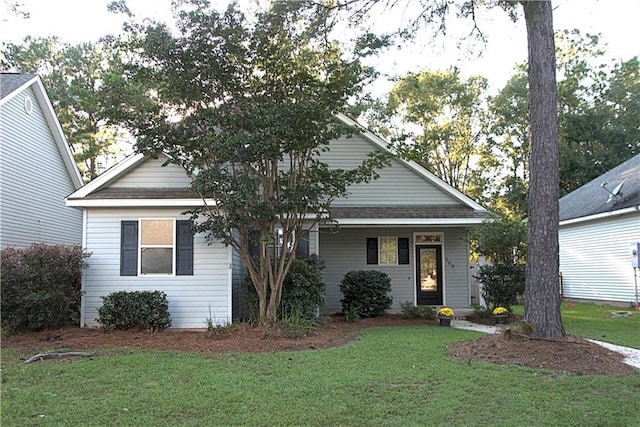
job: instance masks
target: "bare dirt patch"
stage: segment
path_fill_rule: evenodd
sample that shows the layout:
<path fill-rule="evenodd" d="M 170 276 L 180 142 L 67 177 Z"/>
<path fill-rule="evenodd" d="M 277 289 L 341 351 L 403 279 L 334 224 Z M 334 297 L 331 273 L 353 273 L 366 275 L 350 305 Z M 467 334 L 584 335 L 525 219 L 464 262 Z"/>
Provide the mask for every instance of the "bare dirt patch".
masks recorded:
<path fill-rule="evenodd" d="M 233 352 L 246 353 L 311 350 L 343 345 L 355 339 L 362 329 L 373 326 L 428 325 L 437 326 L 436 322 L 422 319 L 405 319 L 395 316 L 387 316 L 348 323 L 340 316 L 333 316 L 318 324 L 316 333 L 300 338 L 288 338 L 278 335 L 277 330 L 243 324 L 235 325 L 216 338 L 209 338 L 206 331 L 180 330 L 169 330 L 152 333 L 148 331 L 104 331 L 100 329 L 70 327 L 52 331 L 32 332 L 2 338 L 2 346 L 16 348 L 25 359 L 37 353 L 48 351 L 71 351 L 92 352 L 105 349 L 128 348 L 167 350 L 204 353 L 209 355 Z M 500 334 L 495 334 L 468 341 L 453 344 L 449 347 L 452 357 L 463 360 L 483 360 L 488 362 L 549 369 L 561 374 L 574 375 L 624 375 L 637 373 L 634 369 L 622 362 L 623 356 L 585 340 L 574 337 L 552 340 L 537 340 L 513 336 L 509 340 Z"/>

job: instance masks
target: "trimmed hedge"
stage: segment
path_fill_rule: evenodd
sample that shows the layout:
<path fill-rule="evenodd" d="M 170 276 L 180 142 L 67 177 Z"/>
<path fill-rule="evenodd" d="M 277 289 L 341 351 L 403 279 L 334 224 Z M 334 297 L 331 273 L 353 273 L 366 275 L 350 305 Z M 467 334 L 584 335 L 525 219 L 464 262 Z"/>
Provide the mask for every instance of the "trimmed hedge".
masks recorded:
<path fill-rule="evenodd" d="M 7 247 L 1 250 L 1 286 L 2 324 L 3 329 L 12 332 L 27 330 L 35 331 L 79 323 L 82 271 L 87 267 L 86 259 L 91 255 L 83 251 L 79 245 L 57 245 L 33 244 L 26 248 Z"/>
<path fill-rule="evenodd" d="M 386 273 L 374 270 L 354 270 L 346 273 L 340 284 L 340 289 L 343 295 L 341 301 L 343 312 L 347 313 L 351 316 L 366 317 L 374 317 L 383 315 L 387 309 L 391 308 L 392 301 L 392 297 L 388 295 L 391 290 L 391 280 Z"/>
<path fill-rule="evenodd" d="M 106 328 L 113 328 L 123 330 L 134 328 L 147 329 L 154 331 L 168 328 L 171 324 L 171 317 L 168 310 L 168 301 L 165 293 L 160 291 L 135 291 L 131 292 L 123 291 L 118 291 L 103 297 L 103 304 L 98 310 L 99 318 L 96 320 Z"/>

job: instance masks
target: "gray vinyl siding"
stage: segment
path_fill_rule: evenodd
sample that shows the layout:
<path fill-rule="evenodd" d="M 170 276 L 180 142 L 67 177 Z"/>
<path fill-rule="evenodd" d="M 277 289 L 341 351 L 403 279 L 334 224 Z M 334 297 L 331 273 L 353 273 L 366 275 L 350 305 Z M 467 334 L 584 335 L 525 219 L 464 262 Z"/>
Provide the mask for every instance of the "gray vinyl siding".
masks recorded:
<path fill-rule="evenodd" d="M 120 225 L 122 220 L 138 220 L 142 218 L 166 218 L 189 219 L 181 215 L 181 209 L 87 209 L 85 249 L 92 254 L 88 261 L 90 267 L 85 271 L 83 313 L 84 325 L 96 326 L 97 311 L 102 303 L 101 297 L 116 291 L 149 291 L 158 290 L 167 293 L 173 328 L 206 328 L 206 319 L 211 318 L 214 323 L 224 324 L 231 321 L 231 261 L 230 248 L 217 244 L 208 245 L 203 236 L 197 234 L 194 238 L 194 274 L 190 276 L 120 276 Z"/>
<path fill-rule="evenodd" d="M 413 204 L 423 205 L 430 204 L 436 205 L 459 204 L 459 202 L 396 159 L 392 159 L 390 166 L 378 171 L 380 176 L 377 180 L 367 183 L 353 185 L 349 189 L 350 193 L 348 198 L 335 199 L 334 205 L 371 205 L 373 201 L 378 205 L 391 204 L 405 204 L 409 201 Z M 357 167 L 375 147 L 360 135 L 355 137 L 338 139 L 331 142 L 329 151 L 322 154 L 321 159 L 335 168 L 342 168 L 351 169 Z"/>
<path fill-rule="evenodd" d="M 232 266 L 232 320 L 234 321 L 242 319 L 246 316 L 245 309 L 245 297 L 246 292 L 244 284 L 244 280 L 246 275 L 246 267 L 239 252 L 235 249 L 231 248 Z"/>
<path fill-rule="evenodd" d="M 10 246 L 25 247 L 34 242 L 41 242 L 55 244 L 80 244 L 82 236 L 82 215 L 81 210 L 65 206 L 65 197 L 72 193 L 75 189 L 39 103 L 32 88 L 27 88 L 2 105 L 0 112 L 1 121 L 0 144 L 0 247 Z M 24 103 L 26 95 L 31 98 L 33 107 L 30 115 L 25 112 Z"/>
<path fill-rule="evenodd" d="M 634 270 L 631 265 L 630 247 L 633 242 L 640 242 L 640 213 L 634 212 L 626 215 L 561 226 L 559 233 L 560 253 L 560 270 L 563 278 L 564 296 L 570 298 L 605 301 L 614 301 L 627 303 L 635 300 Z"/>
<path fill-rule="evenodd" d="M 444 303 L 452 307 L 461 308 L 468 308 L 470 304 L 469 281 L 468 270 L 469 270 L 467 234 L 465 229 L 458 228 L 436 229 L 386 228 L 344 228 L 336 235 L 325 229 L 320 230 L 320 258 L 327 262 L 322 274 L 327 287 L 325 309 L 341 311 L 340 301 L 342 297 L 339 287 L 341 280 L 349 270 L 377 270 L 387 273 L 391 279 L 393 303 L 391 308 L 400 308 L 400 304 L 407 301 L 415 304 L 415 253 L 413 232 L 444 232 L 443 256 L 444 272 Z M 366 264 L 366 237 L 380 237 L 381 236 L 405 237 L 410 239 L 410 264 L 393 266 L 371 265 Z"/>
<path fill-rule="evenodd" d="M 471 296 L 470 292 L 469 273 L 470 268 L 469 259 L 469 255 L 468 234 L 465 229 L 459 228 L 453 228 L 449 229 L 445 229 L 443 253 L 443 259 L 445 275 L 445 288 L 444 303 L 450 307 L 461 308 L 466 308 L 470 307 Z"/>
<path fill-rule="evenodd" d="M 118 188 L 183 188 L 189 188 L 191 183 L 184 169 L 176 164 L 169 164 L 163 167 L 162 164 L 167 160 L 166 156 L 161 155 L 156 159 L 146 159 L 134 169 L 108 186 Z"/>

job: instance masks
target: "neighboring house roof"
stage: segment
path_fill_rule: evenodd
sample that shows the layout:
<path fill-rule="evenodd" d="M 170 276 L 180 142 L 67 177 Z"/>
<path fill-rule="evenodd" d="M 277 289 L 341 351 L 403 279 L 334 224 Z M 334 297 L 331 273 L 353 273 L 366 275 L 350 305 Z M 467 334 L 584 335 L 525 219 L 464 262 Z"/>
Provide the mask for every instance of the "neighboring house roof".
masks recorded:
<path fill-rule="evenodd" d="M 31 87 L 43 111 L 43 114 L 51 132 L 71 180 L 76 189 L 80 188 L 83 183 L 79 170 L 65 136 L 56 115 L 50 100 L 39 76 L 35 74 L 9 73 L 0 73 L 0 105 L 4 104 L 24 90 Z"/>
<path fill-rule="evenodd" d="M 17 88 L 18 89 L 25 85 L 37 76 L 34 74 L 3 73 L 2 73 L 0 75 L 0 99 L 4 98 L 15 91 L 17 94 Z"/>
<path fill-rule="evenodd" d="M 595 179 L 561 198 L 559 202 L 560 224 L 564 224 L 589 220 L 607 216 L 617 215 L 640 210 L 640 153 Z M 620 185 L 622 185 L 619 191 L 614 197 L 611 193 Z"/>
<path fill-rule="evenodd" d="M 366 206 L 333 206 L 332 211 L 333 215 L 342 225 L 357 224 L 383 225 L 388 224 L 477 224 L 487 217 L 488 213 L 484 208 L 471 199 L 437 177 L 417 163 L 396 158 L 404 166 L 445 193 L 458 203 L 447 205 L 410 205 L 377 205 L 373 202 Z M 188 188 L 159 188 L 110 186 L 121 178 L 149 159 L 141 154 L 134 154 L 108 170 L 67 198 L 67 205 L 80 207 L 137 206 L 197 206 L 203 203 L 201 199 Z M 342 114 L 336 114 L 336 118 L 350 126 L 356 126 L 360 129 L 362 137 L 376 148 L 390 153 L 389 145 L 381 138 L 362 127 L 357 122 Z M 213 204 L 213 200 L 207 200 L 208 204 Z"/>

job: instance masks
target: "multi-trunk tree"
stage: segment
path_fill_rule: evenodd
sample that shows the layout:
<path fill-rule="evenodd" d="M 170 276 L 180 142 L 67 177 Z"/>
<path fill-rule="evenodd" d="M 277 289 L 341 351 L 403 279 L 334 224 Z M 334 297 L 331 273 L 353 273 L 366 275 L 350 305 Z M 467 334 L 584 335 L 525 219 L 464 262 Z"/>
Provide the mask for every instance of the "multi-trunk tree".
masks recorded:
<path fill-rule="evenodd" d="M 132 53 L 129 65 L 130 84 L 146 87 L 147 101 L 129 115 L 128 124 L 137 139 L 137 150 L 150 155 L 165 153 L 171 162 L 182 166 L 191 178 L 193 191 L 209 202 L 191 211 L 196 230 L 212 241 L 220 241 L 235 248 L 241 254 L 259 298 L 259 316 L 261 321 L 275 320 L 280 305 L 283 281 L 291 265 L 302 235 L 320 221 L 331 221 L 331 203 L 337 197 L 346 195 L 351 184 L 375 179 L 377 170 L 387 165 L 386 155 L 374 153 L 355 169 L 333 168 L 321 160 L 332 139 L 359 132 L 335 119 L 335 114 L 347 108 L 350 99 L 357 97 L 372 72 L 361 64 L 357 55 L 365 46 L 348 58 L 327 35 L 330 24 L 326 9 L 312 2 L 277 2 L 250 20 L 241 13 L 237 4 L 232 4 L 223 12 L 216 11 L 205 1 L 184 2 L 177 8 L 173 27 L 157 22 L 129 23 L 127 48 Z"/>

